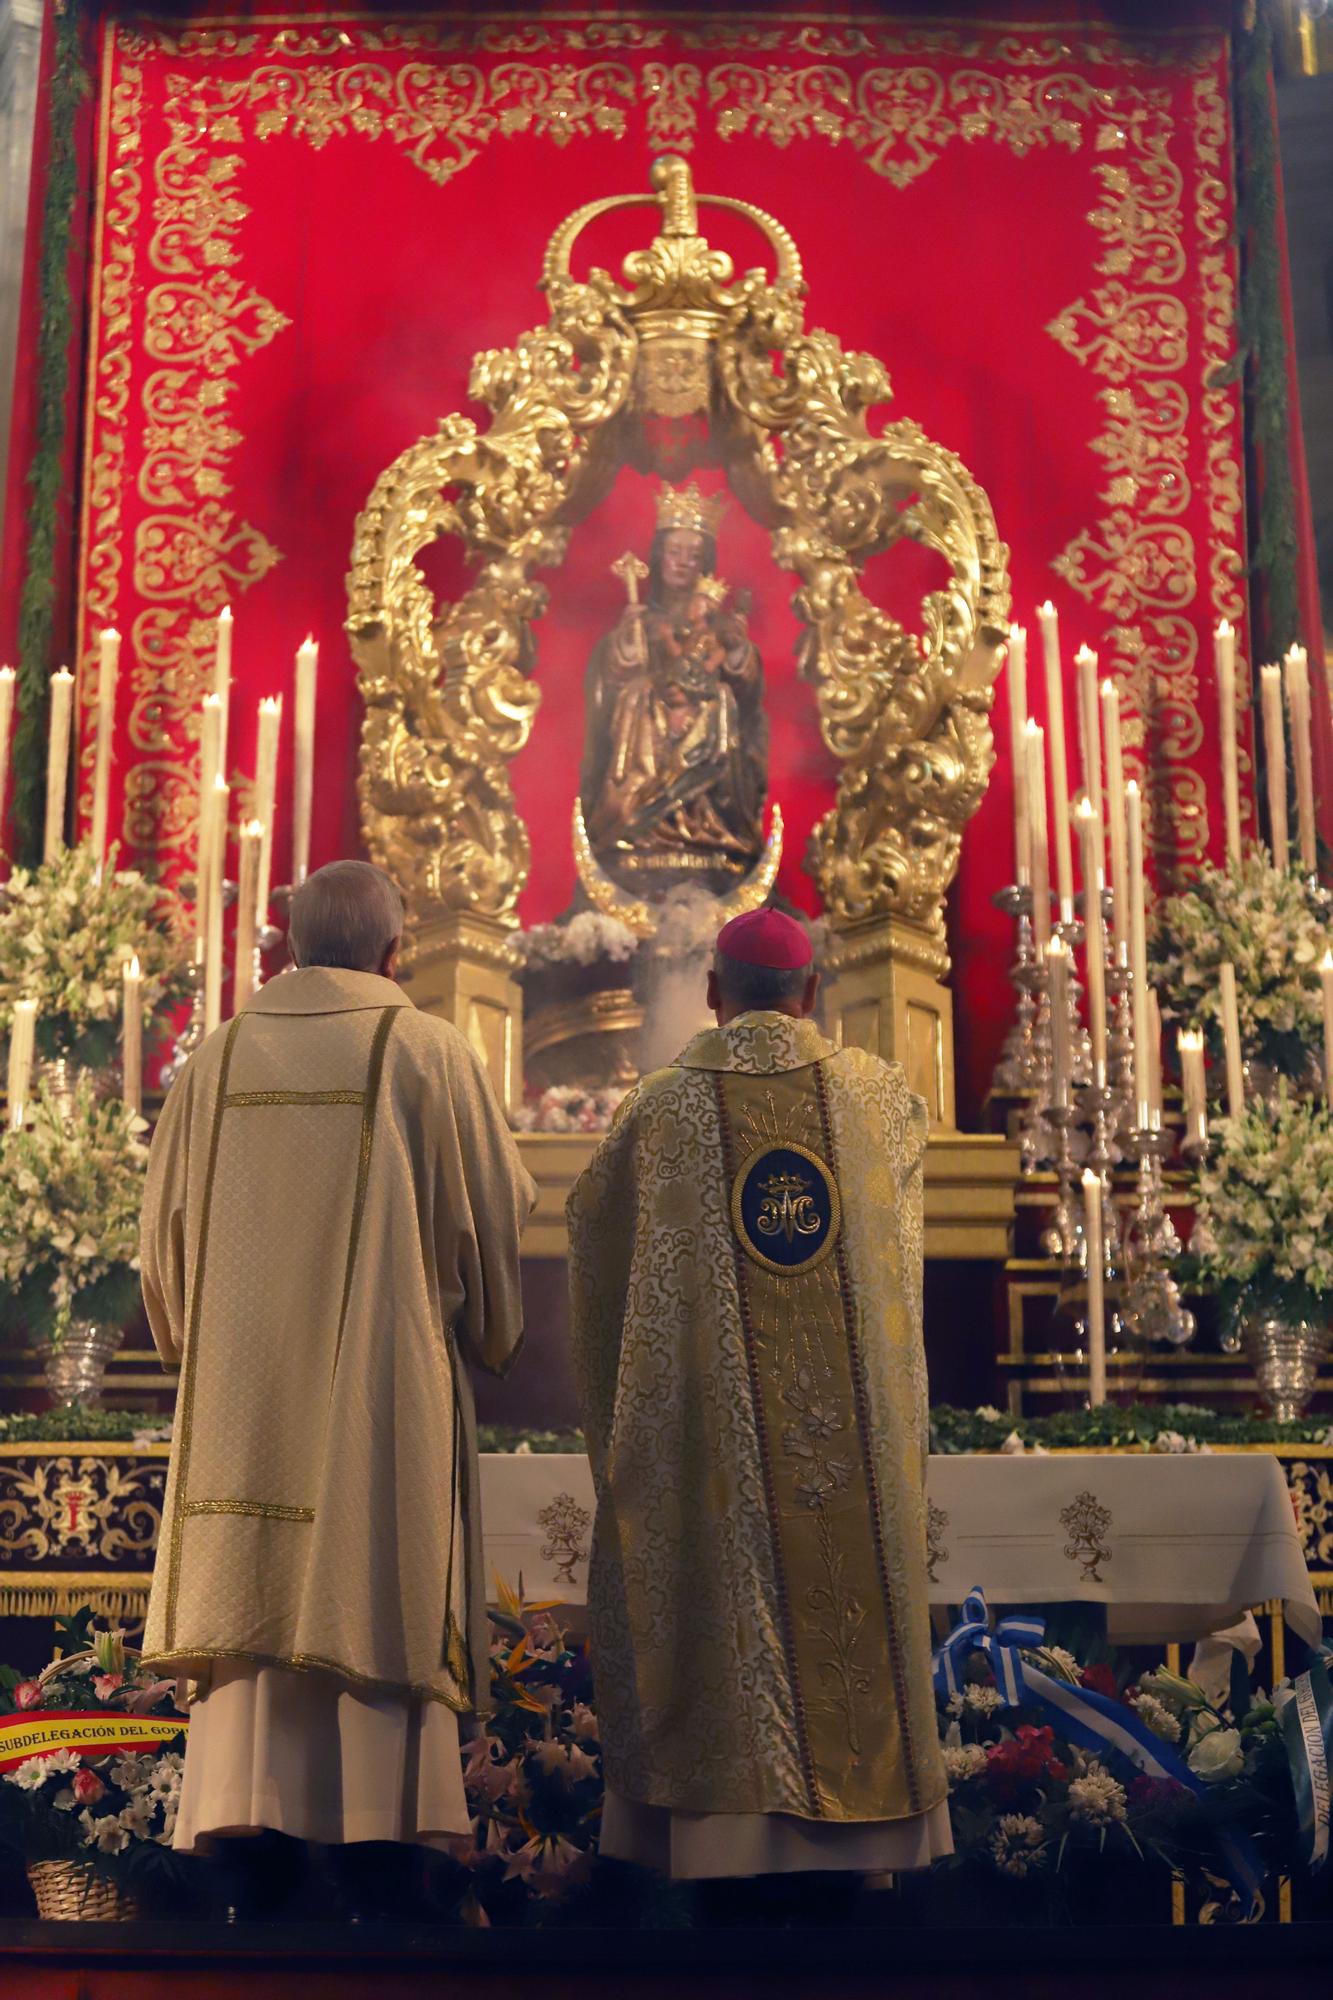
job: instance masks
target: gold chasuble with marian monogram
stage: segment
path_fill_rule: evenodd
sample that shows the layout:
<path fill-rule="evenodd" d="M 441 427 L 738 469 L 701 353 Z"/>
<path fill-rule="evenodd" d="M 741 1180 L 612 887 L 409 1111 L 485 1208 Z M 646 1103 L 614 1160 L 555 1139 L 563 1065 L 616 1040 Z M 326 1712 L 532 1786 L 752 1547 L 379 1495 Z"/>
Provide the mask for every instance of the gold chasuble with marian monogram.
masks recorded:
<path fill-rule="evenodd" d="M 643 1080 L 570 1197 L 572 1334 L 599 1506 L 589 1598 L 607 1787 L 630 1802 L 704 1813 L 781 1813 L 828 1822 L 888 1821 L 925 1813 L 946 1796 L 931 1687 L 925 1532 L 926 1378 L 921 1324 L 922 1178 L 927 1114 L 898 1069 L 856 1049 L 837 1049 L 808 1021 L 757 1012 L 696 1038 L 672 1066 Z"/>

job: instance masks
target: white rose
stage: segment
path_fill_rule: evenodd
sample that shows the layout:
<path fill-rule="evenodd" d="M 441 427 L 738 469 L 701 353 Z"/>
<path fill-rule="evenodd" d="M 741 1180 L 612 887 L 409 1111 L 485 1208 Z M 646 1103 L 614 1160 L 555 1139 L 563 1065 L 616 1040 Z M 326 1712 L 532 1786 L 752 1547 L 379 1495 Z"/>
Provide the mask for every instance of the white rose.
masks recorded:
<path fill-rule="evenodd" d="M 1201 1737 L 1188 1754 L 1189 1768 L 1205 1783 L 1216 1783 L 1238 1776 L 1243 1769 L 1244 1761 L 1240 1732 L 1233 1728 L 1216 1728 Z"/>

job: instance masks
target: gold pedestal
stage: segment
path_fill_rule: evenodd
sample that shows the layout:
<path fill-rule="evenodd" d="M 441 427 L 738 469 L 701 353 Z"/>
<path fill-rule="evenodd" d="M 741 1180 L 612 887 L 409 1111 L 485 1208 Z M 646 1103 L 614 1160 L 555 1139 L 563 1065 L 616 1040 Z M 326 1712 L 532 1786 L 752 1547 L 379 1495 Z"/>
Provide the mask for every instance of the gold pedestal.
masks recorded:
<path fill-rule="evenodd" d="M 492 919 L 469 913 L 451 913 L 423 920 L 415 929 L 415 947 L 402 983 L 415 1004 L 424 1011 L 445 1018 L 460 1029 L 485 1065 L 500 1103 L 508 1114 L 518 1108 L 523 1095 L 522 992 L 515 976 L 519 964 L 510 929 Z"/>
<path fill-rule="evenodd" d="M 950 966 L 942 938 L 929 930 L 895 917 L 881 917 L 833 929 L 825 967 L 822 1010 L 827 1033 L 841 1046 L 856 1046 L 902 1064 L 912 1089 L 926 1100 L 933 1125 L 950 1128 L 956 1123 L 952 999 L 944 980 Z"/>

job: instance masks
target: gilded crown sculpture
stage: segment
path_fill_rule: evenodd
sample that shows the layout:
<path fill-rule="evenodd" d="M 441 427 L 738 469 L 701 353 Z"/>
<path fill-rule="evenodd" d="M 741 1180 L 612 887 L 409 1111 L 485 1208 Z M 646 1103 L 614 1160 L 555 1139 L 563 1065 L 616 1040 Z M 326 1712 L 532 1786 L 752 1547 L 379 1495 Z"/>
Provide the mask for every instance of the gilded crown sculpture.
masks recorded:
<path fill-rule="evenodd" d="M 403 887 L 412 915 L 414 997 L 464 1024 L 509 1103 L 522 1088 L 522 1003 L 512 942 L 530 851 L 507 771 L 536 726 L 542 694 L 536 628 L 548 601 L 536 572 L 556 567 L 625 464 L 657 480 L 654 572 L 630 552 L 614 566 L 627 592 L 605 713 L 591 718 L 572 839 L 583 895 L 649 938 L 664 889 L 690 879 L 718 896 L 720 921 L 772 893 L 782 849 L 781 814 L 768 794 L 762 672 L 739 602 L 712 569 L 722 510 L 732 500 L 769 532 L 775 565 L 794 579 L 798 672 L 814 689 L 821 736 L 841 767 L 836 796 L 803 857 L 828 921 L 826 1020 L 834 1035 L 902 1058 L 940 1121 L 952 1120 L 952 1035 L 943 911 L 964 828 L 983 795 L 993 758 L 988 715 L 1010 609 L 1006 561 L 988 500 L 961 462 L 907 419 L 870 431 L 866 416 L 891 395 L 883 363 L 804 325 L 801 256 L 782 223 L 739 197 L 696 193 L 687 161 L 669 156 L 653 165 L 649 193 L 610 195 L 582 205 L 554 231 L 542 268 L 548 323 L 474 359 L 469 394 L 492 412 L 487 428 L 454 414 L 392 462 L 377 482 L 355 528 L 347 624 L 366 705 L 359 788 L 367 846 Z M 917 543 L 942 558 L 948 581 L 921 599 L 919 634 L 906 629 L 862 591 L 864 563 L 900 543 Z M 598 267 L 576 280 L 570 256 L 582 232 L 612 210 L 651 208 L 658 234 L 624 259 L 622 283 Z M 661 419 L 700 423 L 730 491 L 706 494 L 662 460 Z M 700 205 L 742 216 L 758 230 L 776 268 L 743 273 L 699 232 Z M 477 569 L 456 600 L 437 604 L 414 558 L 437 536 L 458 536 Z M 667 703 L 709 784 L 684 783 L 656 717 Z"/>

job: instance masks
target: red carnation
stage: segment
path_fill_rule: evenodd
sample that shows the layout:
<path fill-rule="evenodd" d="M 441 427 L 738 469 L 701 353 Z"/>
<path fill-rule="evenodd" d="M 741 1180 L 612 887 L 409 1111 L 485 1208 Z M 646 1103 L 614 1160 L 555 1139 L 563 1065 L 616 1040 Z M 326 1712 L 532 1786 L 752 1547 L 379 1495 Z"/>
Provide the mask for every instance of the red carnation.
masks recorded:
<path fill-rule="evenodd" d="M 1114 1701 L 1119 1695 L 1114 1673 L 1111 1667 L 1103 1662 L 1085 1667 L 1080 1673 L 1080 1686 Z"/>
<path fill-rule="evenodd" d="M 90 1806 L 101 1800 L 105 1793 L 105 1786 L 99 1777 L 90 1769 L 84 1768 L 75 1774 L 72 1783 L 72 1787 L 76 1801 L 82 1806 Z"/>

